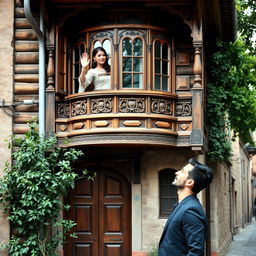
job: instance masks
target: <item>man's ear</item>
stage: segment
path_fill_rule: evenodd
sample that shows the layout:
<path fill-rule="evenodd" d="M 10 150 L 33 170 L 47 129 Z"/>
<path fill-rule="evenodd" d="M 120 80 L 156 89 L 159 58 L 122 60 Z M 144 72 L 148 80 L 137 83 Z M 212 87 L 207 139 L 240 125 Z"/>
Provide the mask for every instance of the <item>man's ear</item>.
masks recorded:
<path fill-rule="evenodd" d="M 194 186 L 194 180 L 192 179 L 187 179 L 186 183 L 187 187 L 190 187 L 192 189 Z"/>

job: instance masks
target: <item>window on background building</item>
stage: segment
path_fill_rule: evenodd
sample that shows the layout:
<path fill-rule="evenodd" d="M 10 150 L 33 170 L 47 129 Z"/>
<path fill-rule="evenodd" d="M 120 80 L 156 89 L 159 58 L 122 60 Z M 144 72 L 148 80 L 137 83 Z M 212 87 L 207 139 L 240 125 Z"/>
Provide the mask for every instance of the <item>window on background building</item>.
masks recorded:
<path fill-rule="evenodd" d="M 172 169 L 164 169 L 159 172 L 159 197 L 160 206 L 159 217 L 168 217 L 171 211 L 173 206 L 177 201 L 178 199 L 177 194 L 177 190 L 176 186 L 172 185 L 172 183 L 175 177 L 175 174 L 176 170 Z"/>

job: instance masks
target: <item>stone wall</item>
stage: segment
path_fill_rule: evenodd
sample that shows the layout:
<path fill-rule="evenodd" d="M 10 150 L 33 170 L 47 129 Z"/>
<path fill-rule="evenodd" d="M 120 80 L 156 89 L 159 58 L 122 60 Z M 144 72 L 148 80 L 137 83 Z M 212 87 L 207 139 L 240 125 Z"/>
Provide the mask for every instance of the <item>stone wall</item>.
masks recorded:
<path fill-rule="evenodd" d="M 158 176 L 158 172 L 164 169 L 169 168 L 177 170 L 184 166 L 189 158 L 193 157 L 193 152 L 188 152 L 180 150 L 178 151 L 169 151 L 149 152 L 145 153 L 142 159 L 141 173 L 142 197 L 142 250 L 148 251 L 155 246 L 157 246 L 162 233 L 163 228 L 167 220 L 166 218 L 159 218 L 159 191 Z"/>
<path fill-rule="evenodd" d="M 4 99 L 7 104 L 12 103 L 13 97 L 13 46 L 14 16 L 14 0 L 0 0 L 0 33 L 1 37 L 0 44 L 0 98 L 0 104 L 2 105 Z M 7 161 L 11 161 L 11 153 L 4 141 L 9 138 L 12 133 L 12 128 L 13 114 L 12 110 L 6 108 L 0 107 L 0 120 L 1 124 L 0 129 L 0 153 L 1 157 L 0 166 L 0 176 L 4 175 L 3 174 L 4 164 Z M 6 243 L 9 238 L 10 232 L 9 223 L 1 211 L 0 216 L 0 225 L 1 229 L 0 236 L 0 244 Z M 7 253 L 1 252 L 1 255 L 7 255 Z"/>
<path fill-rule="evenodd" d="M 229 188 L 230 174 L 229 167 L 225 164 L 217 164 L 213 166 L 214 172 L 214 178 L 210 188 L 211 200 L 210 212 L 211 218 L 210 217 L 211 225 L 211 247 L 212 255 L 216 256 L 219 255 L 224 255 L 228 248 L 232 239 L 232 235 L 230 229 L 230 216 L 231 212 L 230 207 L 230 197 Z"/>

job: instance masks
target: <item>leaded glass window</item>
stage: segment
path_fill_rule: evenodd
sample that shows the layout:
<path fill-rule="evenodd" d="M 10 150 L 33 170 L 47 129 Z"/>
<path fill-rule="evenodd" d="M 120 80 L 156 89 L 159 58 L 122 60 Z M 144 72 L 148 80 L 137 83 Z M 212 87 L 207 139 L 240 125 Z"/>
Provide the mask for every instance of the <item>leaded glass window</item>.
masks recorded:
<path fill-rule="evenodd" d="M 122 82 L 123 88 L 136 88 L 141 89 L 143 86 L 143 44 L 142 39 L 138 38 L 133 39 L 129 38 L 125 38 L 122 42 Z"/>
<path fill-rule="evenodd" d="M 161 42 L 157 40 L 154 44 L 154 88 L 155 90 L 159 90 L 168 91 L 169 79 L 169 47 L 167 43 L 165 42 Z"/>

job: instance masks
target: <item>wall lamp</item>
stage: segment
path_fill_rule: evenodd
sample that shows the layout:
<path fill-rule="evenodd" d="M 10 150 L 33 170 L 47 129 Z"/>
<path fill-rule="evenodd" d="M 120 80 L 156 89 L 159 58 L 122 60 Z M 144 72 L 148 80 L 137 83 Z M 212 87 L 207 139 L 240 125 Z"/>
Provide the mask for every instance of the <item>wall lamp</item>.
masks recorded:
<path fill-rule="evenodd" d="M 14 116 L 15 114 L 15 107 L 21 105 L 28 105 L 37 104 L 40 102 L 37 100 L 33 99 L 29 100 L 25 100 L 12 103 L 9 103 L 7 102 L 3 99 L 0 103 L 0 108 L 3 108 L 3 110 L 6 114 L 10 116 Z"/>

